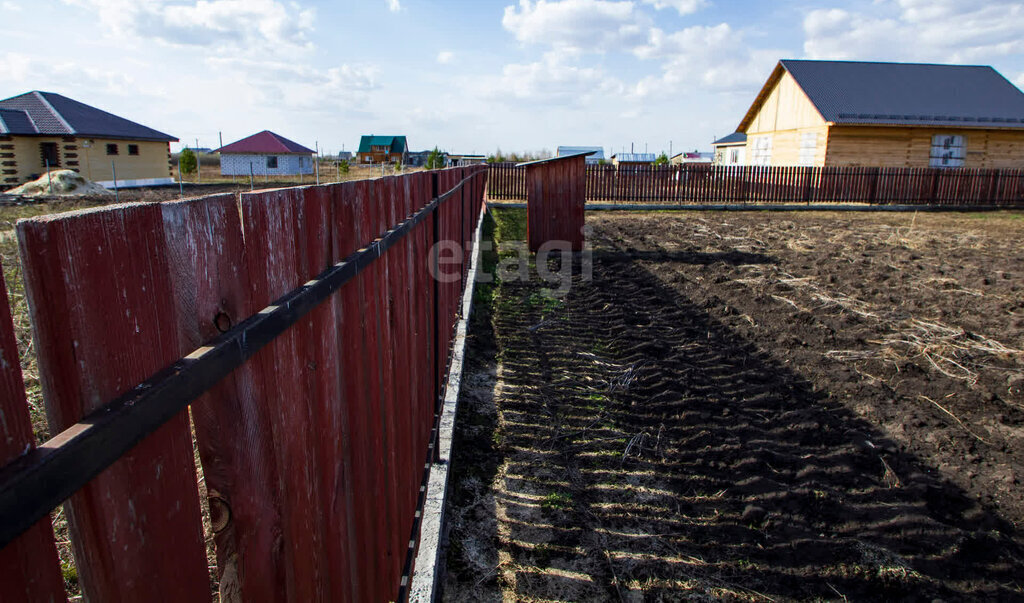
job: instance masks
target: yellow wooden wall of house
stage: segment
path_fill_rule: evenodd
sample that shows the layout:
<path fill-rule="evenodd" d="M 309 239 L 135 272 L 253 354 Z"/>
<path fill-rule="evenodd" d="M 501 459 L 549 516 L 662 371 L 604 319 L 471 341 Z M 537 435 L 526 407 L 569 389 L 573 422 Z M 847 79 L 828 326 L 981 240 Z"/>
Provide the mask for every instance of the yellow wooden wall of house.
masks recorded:
<path fill-rule="evenodd" d="M 73 169 L 77 167 L 77 145 L 72 137 L 34 137 L 14 136 L 8 141 L 4 141 L 4 145 L 12 145 L 13 159 L 4 158 L 2 162 L 13 161 L 14 166 L 4 165 L 0 171 L 4 184 L 12 186 L 22 183 L 45 173 L 46 167 L 43 159 L 41 147 L 42 143 L 55 143 L 58 151 L 58 166 L 51 166 L 51 169 Z M 68 166 L 67 162 L 72 162 L 73 166 Z"/>
<path fill-rule="evenodd" d="M 770 165 L 824 165 L 825 151 L 828 134 L 828 125 L 792 76 L 787 71 L 781 77 L 750 121 L 745 131 L 748 136 L 746 152 L 746 163 L 751 164 L 755 158 L 755 146 L 760 137 L 771 137 L 771 152 Z M 811 161 L 801 162 L 800 151 L 803 134 L 815 134 L 817 143 Z"/>
<path fill-rule="evenodd" d="M 25 182 L 44 173 L 46 169 L 42 154 L 42 143 L 56 143 L 58 151 L 58 163 L 50 169 L 71 169 L 77 171 L 89 180 L 103 182 L 113 180 L 111 160 L 115 161 L 118 180 L 132 180 L 166 178 L 171 176 L 169 161 L 169 146 L 168 142 L 103 139 L 87 139 L 70 137 L 13 136 L 0 141 L 0 183 L 7 187 Z M 107 155 L 107 143 L 117 145 L 118 155 Z M 138 145 L 138 155 L 129 155 L 129 145 Z M 11 161 L 14 165 L 5 165 Z"/>
<path fill-rule="evenodd" d="M 90 145 L 86 148 L 80 139 L 80 154 L 82 161 L 80 173 L 91 181 L 104 182 L 113 180 L 111 161 L 115 162 L 117 179 L 121 181 L 160 178 L 167 178 L 171 176 L 169 150 L 169 142 L 102 139 L 89 139 Z M 107 155 L 107 144 L 117 144 L 117 155 Z M 129 154 L 129 144 L 138 144 L 139 154 L 134 156 Z"/>
<path fill-rule="evenodd" d="M 966 147 L 965 168 L 1024 168 L 1024 130 L 1004 130 L 934 127 L 837 126 L 832 126 L 829 131 L 826 164 L 842 166 L 901 167 L 928 167 L 933 137 L 937 135 L 957 135 L 965 137 Z"/>

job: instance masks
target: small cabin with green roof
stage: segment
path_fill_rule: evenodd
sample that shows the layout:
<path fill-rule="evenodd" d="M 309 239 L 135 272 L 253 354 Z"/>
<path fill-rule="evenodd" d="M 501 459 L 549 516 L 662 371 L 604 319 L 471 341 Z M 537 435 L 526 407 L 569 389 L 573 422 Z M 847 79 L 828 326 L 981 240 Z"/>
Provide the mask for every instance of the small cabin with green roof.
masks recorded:
<path fill-rule="evenodd" d="M 408 148 L 406 136 L 389 136 L 363 135 L 357 153 L 358 163 L 363 164 L 398 163 L 406 163 Z"/>

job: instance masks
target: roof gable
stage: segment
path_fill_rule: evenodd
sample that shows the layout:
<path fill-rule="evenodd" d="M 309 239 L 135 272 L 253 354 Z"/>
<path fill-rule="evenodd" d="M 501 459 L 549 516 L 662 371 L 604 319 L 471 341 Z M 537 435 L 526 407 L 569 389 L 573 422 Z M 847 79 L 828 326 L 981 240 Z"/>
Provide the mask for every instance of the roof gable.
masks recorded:
<path fill-rule="evenodd" d="M 64 136 L 69 135 L 164 141 L 177 141 L 175 137 L 101 110 L 55 93 L 34 91 L 0 101 L 0 108 L 25 112 L 32 123 L 35 134 Z"/>
<path fill-rule="evenodd" d="M 776 67 L 761 93 L 741 123 L 739 130 L 746 130 L 760 105 L 785 73 L 789 73 L 826 121 L 839 124 L 918 125 L 1004 128 L 1024 128 L 1024 94 L 992 67 L 980 66 L 834 61 L 781 60 Z"/>
<path fill-rule="evenodd" d="M 215 150 L 222 154 L 315 154 L 315 151 L 292 141 L 268 130 L 265 130 Z"/>
<path fill-rule="evenodd" d="M 403 153 L 407 151 L 407 136 L 389 136 L 363 135 L 360 140 L 360 144 L 357 152 L 362 153 L 370 153 L 372 148 L 382 146 L 388 147 L 390 153 Z"/>

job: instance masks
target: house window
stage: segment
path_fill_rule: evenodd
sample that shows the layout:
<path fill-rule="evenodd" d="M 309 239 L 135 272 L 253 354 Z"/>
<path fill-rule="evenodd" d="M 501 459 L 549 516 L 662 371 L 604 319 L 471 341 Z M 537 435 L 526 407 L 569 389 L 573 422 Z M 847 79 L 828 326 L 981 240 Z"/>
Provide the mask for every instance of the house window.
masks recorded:
<path fill-rule="evenodd" d="M 44 142 L 40 144 L 42 160 L 44 165 L 48 165 L 50 167 L 55 167 L 59 166 L 59 159 L 57 143 L 55 142 Z"/>
<path fill-rule="evenodd" d="M 139 145 L 137 144 L 129 144 L 128 147 L 128 154 L 131 156 L 138 156 L 139 154 Z"/>
<path fill-rule="evenodd" d="M 728 156 L 728 165 L 736 165 L 740 163 L 740 149 L 732 148 L 734 149 L 729 149 Z"/>
<path fill-rule="evenodd" d="M 106 146 L 106 153 L 108 156 L 113 155 L 119 155 L 118 149 L 118 145 L 114 143 L 107 143 Z"/>
<path fill-rule="evenodd" d="M 814 166 L 818 140 L 818 132 L 806 132 L 801 134 L 798 165 L 801 166 Z"/>
<path fill-rule="evenodd" d="M 274 156 L 268 156 L 266 159 L 266 169 L 278 169 L 278 157 Z"/>
<path fill-rule="evenodd" d="M 772 137 L 770 136 L 761 136 L 753 138 L 752 149 L 751 165 L 767 166 L 771 164 L 772 146 Z"/>
<path fill-rule="evenodd" d="M 964 166 L 964 159 L 966 155 L 966 137 L 957 135 L 934 135 L 932 141 L 929 165 L 931 167 L 942 168 L 955 168 Z"/>

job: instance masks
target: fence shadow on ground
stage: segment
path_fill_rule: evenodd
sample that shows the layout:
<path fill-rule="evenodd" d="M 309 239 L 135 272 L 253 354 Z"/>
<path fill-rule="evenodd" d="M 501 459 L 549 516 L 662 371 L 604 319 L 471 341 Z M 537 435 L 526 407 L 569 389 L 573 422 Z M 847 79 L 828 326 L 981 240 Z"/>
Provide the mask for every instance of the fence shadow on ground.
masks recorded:
<path fill-rule="evenodd" d="M 503 593 L 522 599 L 595 600 L 652 600 L 703 597 L 748 599 L 947 599 L 1020 597 L 1024 562 L 1020 535 L 1007 523 L 937 477 L 935 470 L 904 454 L 876 428 L 809 387 L 808 383 L 667 286 L 625 253 L 595 253 L 592 283 L 578 279 L 563 301 L 548 295 L 541 282 L 505 283 L 495 301 L 494 326 L 501 366 L 496 393 L 498 427 L 490 443 L 462 456 L 463 463 L 483 463 L 470 478 L 479 495 L 493 476 L 493 490 L 474 498 L 472 512 L 457 509 L 452 535 L 454 566 L 445 595 L 448 600 L 495 599 Z M 680 262 L 729 261 L 675 254 L 659 260 Z M 767 257 L 735 258 L 735 262 L 772 260 Z M 486 387 L 476 404 L 490 404 Z M 488 420 L 476 422 L 479 441 Z M 455 466 L 457 480 L 467 468 Z M 481 570 L 496 562 L 496 571 Z"/>

